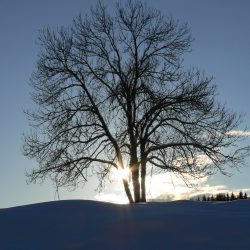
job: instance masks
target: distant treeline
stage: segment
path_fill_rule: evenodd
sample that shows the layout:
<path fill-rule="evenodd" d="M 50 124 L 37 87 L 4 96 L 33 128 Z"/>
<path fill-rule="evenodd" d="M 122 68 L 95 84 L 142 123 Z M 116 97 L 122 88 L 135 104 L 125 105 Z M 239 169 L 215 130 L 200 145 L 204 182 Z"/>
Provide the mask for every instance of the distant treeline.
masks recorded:
<path fill-rule="evenodd" d="M 241 190 L 238 195 L 236 195 L 232 192 L 231 194 L 227 193 L 219 193 L 215 195 L 203 195 L 202 197 L 198 197 L 197 200 L 200 201 L 230 201 L 244 199 L 250 199 L 250 197 L 248 197 L 247 193 L 242 194 L 244 193 Z"/>

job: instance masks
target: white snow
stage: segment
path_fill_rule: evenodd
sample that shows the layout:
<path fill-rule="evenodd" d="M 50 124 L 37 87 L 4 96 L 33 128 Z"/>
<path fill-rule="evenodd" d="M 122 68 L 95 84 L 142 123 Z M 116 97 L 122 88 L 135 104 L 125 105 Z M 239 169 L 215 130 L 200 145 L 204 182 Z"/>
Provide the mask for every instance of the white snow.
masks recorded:
<path fill-rule="evenodd" d="M 177 250 L 179 249 L 191 250 L 221 249 L 219 250 L 236 249 L 245 250 L 250 249 L 250 200 L 243 200 L 231 202 L 204 202 L 186 201 L 164 202 L 153 202 L 142 204 L 120 205 L 94 201 L 72 200 L 65 200 L 29 205 L 4 209 L 0 209 L 0 250 L 7 250 L 24 250 L 91 249 L 100 249 L 105 250 L 122 249 L 152 249 L 156 250 L 161 249 Z"/>

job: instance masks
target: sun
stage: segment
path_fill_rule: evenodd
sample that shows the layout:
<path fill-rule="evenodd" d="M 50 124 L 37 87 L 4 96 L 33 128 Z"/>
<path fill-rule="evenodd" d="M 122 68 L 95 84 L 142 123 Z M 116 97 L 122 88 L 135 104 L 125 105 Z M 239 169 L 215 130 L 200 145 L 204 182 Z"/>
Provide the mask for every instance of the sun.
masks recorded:
<path fill-rule="evenodd" d="M 129 168 L 120 168 L 116 169 L 113 169 L 111 177 L 113 178 L 111 179 L 118 180 L 123 180 L 121 179 L 129 180 L 130 175 L 130 171 Z"/>

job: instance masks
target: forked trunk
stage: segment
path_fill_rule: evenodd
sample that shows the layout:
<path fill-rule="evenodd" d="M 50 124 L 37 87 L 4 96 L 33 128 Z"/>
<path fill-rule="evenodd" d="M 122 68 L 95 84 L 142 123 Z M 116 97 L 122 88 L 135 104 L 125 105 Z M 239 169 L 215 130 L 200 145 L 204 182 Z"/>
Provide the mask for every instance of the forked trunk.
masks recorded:
<path fill-rule="evenodd" d="M 129 203 L 134 203 L 134 200 L 131 193 L 129 186 L 128 180 L 125 178 L 123 178 L 122 181 L 123 181 L 123 185 L 125 190 L 125 192 L 129 201 Z M 119 148 L 117 146 L 117 156 L 119 164 L 122 169 L 124 169 L 123 161 L 121 153 Z"/>
<path fill-rule="evenodd" d="M 129 186 L 128 181 L 125 179 L 123 179 L 123 184 L 127 197 L 129 201 L 129 203 L 134 203 L 134 202 Z"/>

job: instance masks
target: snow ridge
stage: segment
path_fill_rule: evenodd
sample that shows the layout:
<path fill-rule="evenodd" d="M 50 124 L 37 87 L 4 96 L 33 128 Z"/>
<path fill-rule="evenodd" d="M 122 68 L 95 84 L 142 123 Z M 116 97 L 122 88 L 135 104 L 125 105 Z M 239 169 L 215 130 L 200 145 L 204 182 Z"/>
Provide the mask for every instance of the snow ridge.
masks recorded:
<path fill-rule="evenodd" d="M 155 202 L 126 205 L 121 205 L 94 201 L 80 200 L 64 200 L 28 205 L 4 209 L 0 209 L 0 249 L 7 250 L 13 250 L 68 249 L 123 249 L 168 249 L 173 250 L 183 249 L 188 250 L 203 249 L 250 249 L 250 239 L 249 235 L 250 221 L 250 200 L 241 200 L 230 202 L 201 202 L 191 201 Z"/>

